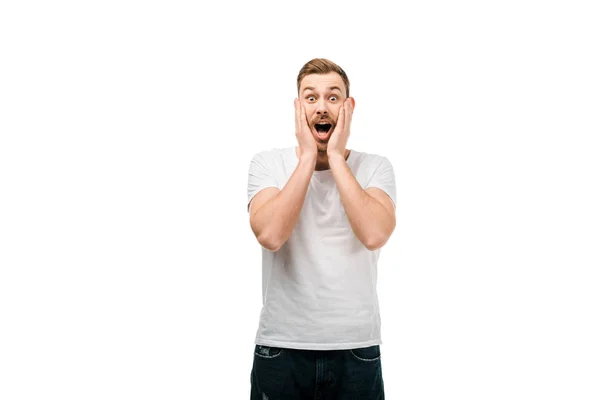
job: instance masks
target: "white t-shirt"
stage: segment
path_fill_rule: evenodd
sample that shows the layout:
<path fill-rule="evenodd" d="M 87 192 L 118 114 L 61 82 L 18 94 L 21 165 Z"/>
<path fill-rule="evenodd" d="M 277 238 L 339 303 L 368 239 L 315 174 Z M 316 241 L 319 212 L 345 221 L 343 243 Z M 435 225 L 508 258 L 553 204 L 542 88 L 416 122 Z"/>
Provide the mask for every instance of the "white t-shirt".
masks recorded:
<path fill-rule="evenodd" d="M 313 173 L 298 221 L 288 241 L 275 253 L 262 247 L 262 283 L 263 305 L 254 344 L 297 349 L 326 350 L 358 348 L 381 344 L 379 303 L 376 289 L 377 281 L 377 264 L 380 250 L 370 251 L 355 236 L 344 210 L 331 170 L 313 171 Z M 271 187 L 283 188 L 294 171 L 298 163 L 295 147 L 260 152 L 253 157 L 249 167 L 248 184 L 248 205 L 253 197 L 264 188 Z M 387 158 L 352 150 L 346 162 L 362 188 L 378 187 L 388 194 L 395 206 L 396 202 L 395 178 L 392 166 Z"/>

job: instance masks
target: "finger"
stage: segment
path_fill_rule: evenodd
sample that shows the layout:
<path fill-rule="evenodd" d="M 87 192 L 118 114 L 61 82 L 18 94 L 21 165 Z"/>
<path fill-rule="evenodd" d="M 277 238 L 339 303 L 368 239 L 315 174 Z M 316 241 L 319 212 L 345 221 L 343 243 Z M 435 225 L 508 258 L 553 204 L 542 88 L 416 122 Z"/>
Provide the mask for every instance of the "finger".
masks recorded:
<path fill-rule="evenodd" d="M 296 131 L 298 132 L 300 128 L 300 116 L 299 101 L 297 98 L 294 100 L 295 116 L 295 123 Z"/>
<path fill-rule="evenodd" d="M 309 129 L 308 122 L 306 116 L 305 108 L 302 105 L 301 110 L 301 126 L 307 129 L 307 130 Z"/>
<path fill-rule="evenodd" d="M 346 106 L 347 108 L 346 115 L 345 126 L 349 128 L 352 119 L 353 111 L 353 110 L 350 98 L 349 100 L 348 98 L 348 102 Z"/>
<path fill-rule="evenodd" d="M 346 114 L 344 105 L 341 106 L 343 107 L 340 107 L 336 129 L 337 130 L 341 131 L 342 133 L 345 127 L 345 116 Z"/>

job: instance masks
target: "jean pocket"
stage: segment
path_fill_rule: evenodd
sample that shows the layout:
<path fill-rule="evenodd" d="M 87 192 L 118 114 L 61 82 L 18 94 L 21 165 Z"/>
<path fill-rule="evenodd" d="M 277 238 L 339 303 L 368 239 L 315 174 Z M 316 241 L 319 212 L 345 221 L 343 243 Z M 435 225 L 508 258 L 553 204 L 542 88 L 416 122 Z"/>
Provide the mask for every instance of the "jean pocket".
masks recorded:
<path fill-rule="evenodd" d="M 279 356 L 283 353 L 283 348 L 260 345 L 257 345 L 256 344 L 254 354 L 255 352 L 255 356 L 265 359 L 270 359 L 275 358 Z"/>
<path fill-rule="evenodd" d="M 371 347 L 350 349 L 350 353 L 357 359 L 361 361 L 371 362 L 378 361 L 381 356 L 380 349 L 380 345 L 369 346 Z"/>

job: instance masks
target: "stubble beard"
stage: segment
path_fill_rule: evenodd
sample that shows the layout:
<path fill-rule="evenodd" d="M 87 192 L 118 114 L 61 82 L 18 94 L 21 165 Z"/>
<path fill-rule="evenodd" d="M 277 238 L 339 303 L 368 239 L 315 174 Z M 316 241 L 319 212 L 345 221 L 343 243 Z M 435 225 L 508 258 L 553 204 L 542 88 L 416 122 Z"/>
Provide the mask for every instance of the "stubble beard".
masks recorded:
<path fill-rule="evenodd" d="M 323 141 L 318 138 L 315 132 L 313 132 L 313 139 L 314 139 L 317 146 L 317 150 L 320 155 L 322 155 L 322 153 L 326 153 L 327 151 L 328 144 L 330 137 L 329 138 L 328 137 L 326 142 Z"/>

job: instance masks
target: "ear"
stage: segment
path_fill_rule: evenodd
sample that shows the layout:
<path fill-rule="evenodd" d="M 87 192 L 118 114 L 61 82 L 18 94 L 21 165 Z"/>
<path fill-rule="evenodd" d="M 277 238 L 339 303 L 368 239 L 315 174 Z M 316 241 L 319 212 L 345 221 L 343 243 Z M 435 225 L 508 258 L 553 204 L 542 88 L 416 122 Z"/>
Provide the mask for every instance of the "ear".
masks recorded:
<path fill-rule="evenodd" d="M 355 107 L 355 99 L 353 97 L 349 97 L 352 108 L 353 111 Z"/>

